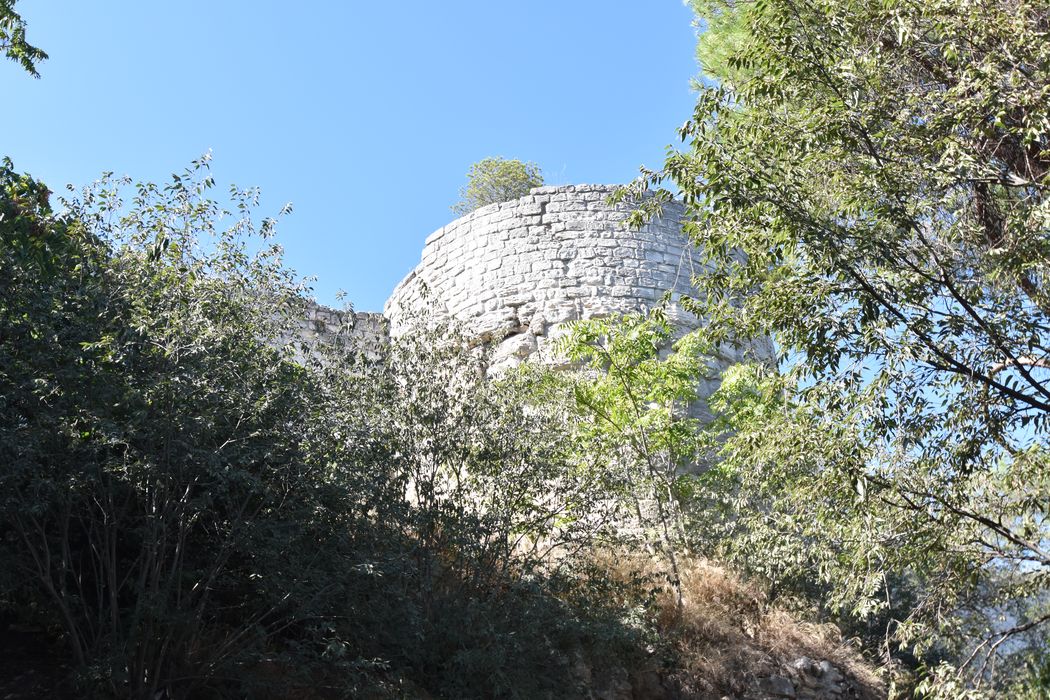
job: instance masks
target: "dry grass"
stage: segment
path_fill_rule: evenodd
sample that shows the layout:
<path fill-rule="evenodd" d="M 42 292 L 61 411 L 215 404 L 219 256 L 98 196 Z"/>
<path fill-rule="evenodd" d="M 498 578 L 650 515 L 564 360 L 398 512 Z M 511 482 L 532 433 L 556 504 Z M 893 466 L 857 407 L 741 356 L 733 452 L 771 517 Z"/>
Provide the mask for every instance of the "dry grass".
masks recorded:
<path fill-rule="evenodd" d="M 807 623 L 782 610 L 768 604 L 761 589 L 727 570 L 704 560 L 681 561 L 683 606 L 679 609 L 674 591 L 661 565 L 650 558 L 621 556 L 603 558 L 611 575 L 625 581 L 641 572 L 659 584 L 655 605 L 656 625 L 663 640 L 673 652 L 671 679 L 680 688 L 700 697 L 742 692 L 749 677 L 780 674 L 793 662 L 802 657 L 834 663 L 860 690 L 860 699 L 886 698 L 884 685 L 871 664 L 865 661 L 856 649 L 844 641 L 836 625 Z"/>

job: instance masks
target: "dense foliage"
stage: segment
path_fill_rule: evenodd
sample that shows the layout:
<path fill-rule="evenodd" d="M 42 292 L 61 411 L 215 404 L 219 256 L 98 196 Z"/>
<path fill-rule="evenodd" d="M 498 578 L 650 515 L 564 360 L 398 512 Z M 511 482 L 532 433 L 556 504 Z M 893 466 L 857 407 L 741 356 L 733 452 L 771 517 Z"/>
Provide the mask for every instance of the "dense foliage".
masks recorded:
<path fill-rule="evenodd" d="M 707 365 L 699 337 L 692 333 L 672 345 L 673 328 L 659 308 L 645 316 L 616 316 L 571 322 L 557 342 L 560 353 L 579 368 L 575 377 L 562 379 L 570 384 L 576 420 L 572 437 L 583 469 L 589 467 L 601 476 L 601 493 L 617 504 L 622 537 L 638 531 L 638 543 L 659 551 L 666 559 L 679 606 L 682 602 L 679 556 L 690 542 L 683 507 L 693 505 L 693 489 L 700 453 L 702 424 L 690 411 L 698 399 L 698 387 Z"/>
<path fill-rule="evenodd" d="M 418 325 L 381 351 L 356 346 L 351 327 L 334 337 L 306 340 L 304 285 L 282 265 L 273 219 L 253 219 L 256 191 L 232 189 L 220 205 L 205 158 L 163 187 L 105 177 L 53 211 L 48 188 L 4 162 L 0 204 L 0 649 L 30 638 L 43 655 L 30 661 L 40 680 L 29 692 L 57 697 L 142 698 L 272 697 L 358 697 L 539 698 L 746 692 L 755 677 L 738 673 L 741 663 L 770 672 L 800 656 L 832 659 L 872 696 L 879 682 L 834 633 L 804 633 L 746 582 L 695 558 L 685 505 L 694 504 L 704 436 L 691 412 L 706 346 L 690 335 L 668 350 L 672 329 L 659 313 L 572 323 L 561 345 L 579 371 L 554 371 L 530 365 L 489 378 L 489 348 L 419 311 Z"/>
<path fill-rule="evenodd" d="M 744 564 L 781 584 L 794 580 L 833 610 L 850 611 L 863 620 L 881 620 L 885 661 L 924 662 L 924 687 L 951 695 L 1001 691 L 1025 672 L 1045 677 L 1050 573 L 1050 459 L 1046 447 L 1050 409 L 1050 240 L 1046 189 L 1050 181 L 1050 45 L 1046 40 L 1050 9 L 1044 2 L 855 2 L 851 0 L 696 1 L 703 27 L 699 51 L 704 73 L 695 114 L 681 131 L 690 149 L 671 153 L 662 172 L 647 173 L 641 186 L 670 180 L 695 213 L 689 231 L 708 256 L 709 267 L 699 278 L 694 309 L 709 319 L 708 340 L 717 343 L 766 334 L 774 336 L 784 360 L 776 374 L 757 368 L 736 370 L 721 394 L 726 442 L 718 446 L 721 473 L 737 482 L 739 520 L 732 543 Z"/>
<path fill-rule="evenodd" d="M 28 73 L 35 77 L 39 77 L 37 64 L 47 59 L 48 55 L 41 49 L 29 43 L 26 38 L 26 23 L 14 9 L 17 0 L 0 0 L 0 50 L 7 58 L 16 62 Z"/>
<path fill-rule="evenodd" d="M 467 351 L 448 328 L 404 337 L 382 359 L 359 356 L 350 343 L 303 344 L 296 333 L 304 317 L 304 287 L 282 266 L 272 219 L 253 220 L 254 191 L 231 190 L 229 212 L 208 196 L 212 181 L 203 160 L 165 186 L 135 185 L 129 202 L 120 200 L 130 183 L 105 179 L 69 201 L 67 213 L 54 214 L 46 186 L 3 165 L 0 222 L 0 617 L 59 637 L 71 656 L 79 695 L 133 697 L 284 696 L 299 687 L 319 697 L 434 692 L 447 697 L 533 697 L 567 685 L 572 647 L 623 649 L 636 634 L 593 597 L 583 561 L 551 556 L 586 545 L 599 522 L 579 517 L 593 497 L 588 481 L 571 477 L 564 410 L 554 402 L 522 412 L 528 385 L 485 382 L 483 351 Z"/>
<path fill-rule="evenodd" d="M 704 29 L 698 51 L 704 72 L 695 114 L 680 132 L 690 147 L 638 182 L 639 190 L 670 181 L 693 214 L 687 228 L 708 259 L 687 307 L 706 320 L 705 328 L 676 340 L 661 312 L 569 323 L 557 346 L 572 369 L 555 373 L 530 365 L 490 380 L 486 346 L 426 317 L 379 354 L 360 354 L 349 333 L 308 343 L 300 332 L 309 288 L 283 266 L 273 218 L 254 219 L 256 191 L 233 188 L 220 204 L 205 158 L 164 186 L 105 178 L 53 208 L 49 189 L 4 161 L 0 171 L 0 618 L 58 642 L 70 660 L 69 694 L 105 697 L 563 697 L 589 693 L 592 667 L 697 668 L 736 643 L 733 663 L 771 662 L 777 634 L 763 596 L 796 606 L 812 619 L 835 621 L 884 664 L 898 691 L 925 697 L 1042 697 L 1050 686 L 1050 417 L 1050 99 L 1050 8 L 1042 1 L 693 0 Z M 521 196 L 544 181 L 536 164 L 490 157 L 472 166 L 456 214 Z M 723 345 L 773 337 L 781 362 L 732 367 L 706 405 L 696 393 Z M 13 0 L 0 0 L 0 50 L 34 76 L 46 54 L 29 43 Z M 761 593 L 697 563 L 696 554 L 721 558 L 765 585 Z M 689 591 L 704 590 L 721 619 L 689 611 Z M 673 195 L 660 189 L 644 198 L 639 220 Z M 679 673 L 676 689 L 701 692 L 700 674 Z M 723 689 L 732 688 L 737 668 L 721 663 Z"/>
<path fill-rule="evenodd" d="M 468 182 L 460 191 L 460 201 L 450 207 L 457 216 L 465 215 L 483 206 L 508 201 L 528 194 L 531 188 L 542 186 L 544 181 L 539 166 L 534 163 L 498 157 L 490 157 L 472 164 L 467 176 Z"/>

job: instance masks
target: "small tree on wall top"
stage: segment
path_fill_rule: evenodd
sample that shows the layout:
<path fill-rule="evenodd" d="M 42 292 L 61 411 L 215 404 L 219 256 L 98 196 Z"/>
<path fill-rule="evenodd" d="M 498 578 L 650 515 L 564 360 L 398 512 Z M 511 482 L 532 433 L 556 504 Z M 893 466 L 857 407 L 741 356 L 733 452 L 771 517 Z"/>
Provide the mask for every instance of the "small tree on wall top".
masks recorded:
<path fill-rule="evenodd" d="M 460 201 L 450 207 L 455 214 L 463 216 L 485 205 L 507 201 L 526 195 L 531 188 L 543 185 L 543 178 L 539 166 L 535 163 L 499 157 L 490 157 L 472 164 L 467 176 L 468 182 L 460 191 Z"/>

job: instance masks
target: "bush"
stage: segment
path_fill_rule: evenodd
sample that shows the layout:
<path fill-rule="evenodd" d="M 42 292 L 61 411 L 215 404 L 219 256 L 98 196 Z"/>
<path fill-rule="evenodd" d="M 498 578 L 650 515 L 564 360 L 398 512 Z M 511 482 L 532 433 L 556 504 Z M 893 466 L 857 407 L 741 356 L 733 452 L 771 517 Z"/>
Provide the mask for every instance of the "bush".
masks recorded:
<path fill-rule="evenodd" d="M 468 175 L 468 183 L 460 191 L 461 200 L 450 208 L 458 216 L 465 215 L 483 206 L 507 201 L 527 195 L 531 188 L 542 186 L 544 181 L 539 166 L 534 163 L 496 157 L 484 159 L 471 165 Z"/>
<path fill-rule="evenodd" d="M 0 458 L 0 570 L 18 574 L 0 580 L 0 601 L 8 613 L 61 637 L 77 668 L 81 694 L 129 697 L 192 697 L 310 693 L 400 692 L 408 684 L 456 697 L 533 696 L 567 682 L 565 652 L 582 634 L 581 612 L 570 612 L 555 589 L 575 586 L 569 559 L 552 560 L 554 548 L 587 543 L 586 519 L 566 517 L 566 503 L 586 509 L 588 484 L 566 477 L 567 444 L 558 405 L 521 411 L 528 382 L 512 379 L 498 386 L 484 380 L 484 352 L 470 349 L 445 328 L 425 329 L 399 340 L 381 361 L 369 361 L 346 342 L 310 347 L 293 341 L 306 305 L 305 287 L 282 265 L 272 218 L 253 223 L 254 192 L 231 190 L 233 224 L 223 229 L 224 208 L 207 196 L 212 183 L 204 160 L 166 186 L 137 185 L 127 205 L 120 196 L 129 183 L 106 178 L 70 202 L 65 216 L 52 213 L 46 187 L 5 164 L 0 229 Z"/>

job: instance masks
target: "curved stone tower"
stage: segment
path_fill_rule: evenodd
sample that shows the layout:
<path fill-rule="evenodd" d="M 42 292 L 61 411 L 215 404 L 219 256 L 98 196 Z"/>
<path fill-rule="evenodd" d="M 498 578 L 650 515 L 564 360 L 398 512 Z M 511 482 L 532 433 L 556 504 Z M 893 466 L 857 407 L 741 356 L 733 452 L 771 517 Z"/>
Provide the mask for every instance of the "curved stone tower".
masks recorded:
<path fill-rule="evenodd" d="M 616 313 L 643 312 L 655 305 L 668 289 L 675 299 L 690 292 L 690 277 L 701 267 L 700 257 L 681 231 L 682 205 L 670 203 L 662 217 L 637 230 L 626 227 L 625 220 L 633 209 L 630 205 L 611 205 L 606 202 L 616 187 L 599 184 L 535 188 L 523 198 L 483 207 L 446 225 L 426 238 L 420 264 L 395 288 L 383 311 L 395 334 L 412 323 L 422 312 L 458 320 L 477 335 L 499 341 L 494 357 L 495 364 L 512 363 L 538 352 L 545 358 L 545 347 L 560 323 Z M 697 326 L 696 318 L 672 305 L 668 312 L 673 323 L 682 330 Z"/>

